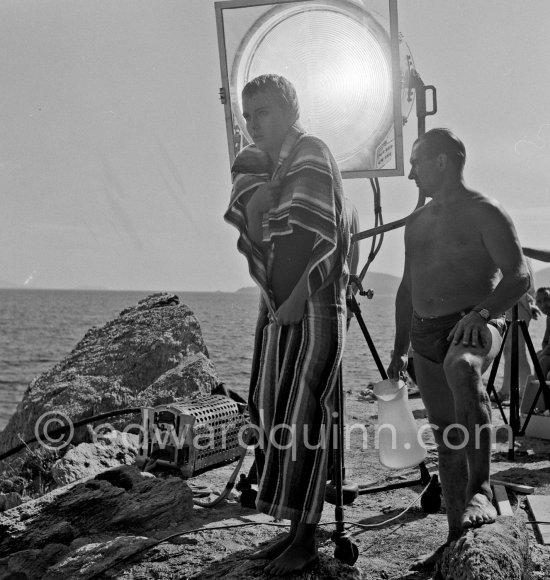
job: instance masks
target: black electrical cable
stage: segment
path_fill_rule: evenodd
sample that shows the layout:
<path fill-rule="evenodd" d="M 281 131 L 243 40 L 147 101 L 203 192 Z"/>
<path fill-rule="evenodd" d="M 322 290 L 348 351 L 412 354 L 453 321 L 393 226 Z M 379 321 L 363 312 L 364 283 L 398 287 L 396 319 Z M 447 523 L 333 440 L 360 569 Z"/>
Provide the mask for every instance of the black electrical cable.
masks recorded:
<path fill-rule="evenodd" d="M 181 531 L 169 535 L 154 541 L 146 546 L 140 546 L 132 553 L 125 556 L 116 562 L 112 562 L 109 566 L 90 577 L 90 580 L 98 578 L 104 574 L 106 570 L 112 569 L 115 565 L 119 565 L 137 555 L 173 538 L 189 534 L 242 527 L 265 525 L 275 527 L 288 527 L 291 525 L 274 522 L 243 522 L 243 523 L 204 527 Z M 319 526 L 332 525 L 342 523 L 362 529 L 367 529 L 380 527 L 398 519 L 410 510 L 413 506 L 419 502 L 421 498 L 427 491 L 431 482 L 429 482 L 419 494 L 399 513 L 384 521 L 372 524 L 363 524 L 345 520 L 342 522 L 330 521 L 332 522 L 320 522 Z"/>
<path fill-rule="evenodd" d="M 370 179 L 371 186 L 373 191 L 375 221 L 374 228 L 384 225 L 381 202 L 381 190 L 379 182 L 377 178 Z M 359 275 L 359 280 L 362 281 L 368 270 L 372 262 L 373 262 L 381 248 L 384 237 L 384 232 L 372 236 L 371 245 L 371 249 L 366 262 Z"/>
<path fill-rule="evenodd" d="M 63 433 L 70 430 L 92 422 L 108 418 L 119 415 L 139 413 L 141 412 L 141 407 L 135 407 L 133 408 L 121 409 L 82 419 L 76 422 L 53 429 L 43 434 L 52 437 Z M 28 447 L 28 445 L 37 441 L 38 441 L 38 437 L 34 437 L 11 449 L 5 452 L 0 455 L 0 461 Z"/>

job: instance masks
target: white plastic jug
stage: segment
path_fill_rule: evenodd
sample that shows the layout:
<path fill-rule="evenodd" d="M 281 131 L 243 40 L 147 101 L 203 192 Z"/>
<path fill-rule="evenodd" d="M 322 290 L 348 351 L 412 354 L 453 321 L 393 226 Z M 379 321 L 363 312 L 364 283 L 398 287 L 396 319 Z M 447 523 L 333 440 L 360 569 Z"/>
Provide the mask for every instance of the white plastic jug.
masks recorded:
<path fill-rule="evenodd" d="M 404 382 L 387 379 L 374 384 L 374 392 L 378 402 L 378 445 L 380 462 L 388 468 L 401 469 L 418 465 L 426 458 L 426 450 L 419 440 L 417 426 L 411 410 L 408 404 L 408 395 L 406 386 Z"/>

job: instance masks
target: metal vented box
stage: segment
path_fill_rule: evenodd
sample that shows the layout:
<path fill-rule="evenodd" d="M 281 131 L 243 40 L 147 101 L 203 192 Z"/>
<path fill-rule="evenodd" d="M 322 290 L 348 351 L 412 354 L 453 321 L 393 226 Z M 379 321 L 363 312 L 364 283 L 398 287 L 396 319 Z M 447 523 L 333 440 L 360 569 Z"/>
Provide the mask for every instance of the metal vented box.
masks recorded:
<path fill-rule="evenodd" d="M 191 401 L 174 402 L 159 406 L 142 408 L 142 426 L 140 438 L 138 463 L 144 465 L 144 469 L 151 469 L 156 465 L 169 466 L 180 469 L 184 477 L 189 477 L 218 465 L 239 459 L 247 442 L 246 433 L 249 423 L 243 409 L 234 400 L 222 395 L 212 395 L 198 398 Z"/>

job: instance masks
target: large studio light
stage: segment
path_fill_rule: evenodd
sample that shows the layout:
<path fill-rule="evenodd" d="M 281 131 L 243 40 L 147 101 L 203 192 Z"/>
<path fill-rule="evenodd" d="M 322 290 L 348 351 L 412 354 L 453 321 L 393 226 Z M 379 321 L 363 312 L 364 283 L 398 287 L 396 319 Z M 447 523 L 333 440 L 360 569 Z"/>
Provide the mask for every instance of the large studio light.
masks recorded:
<path fill-rule="evenodd" d="M 400 63 L 395 0 L 376 2 L 378 8 L 386 7 L 387 15 L 367 11 L 360 4 L 346 0 L 311 0 L 267 2 L 263 0 L 231 0 L 216 3 L 216 10 L 229 147 L 231 160 L 241 147 L 250 142 L 241 110 L 240 92 L 248 80 L 265 73 L 285 75 L 295 86 L 299 97 L 302 123 L 307 131 L 321 138 L 329 145 L 345 177 L 403 174 L 402 137 L 402 106 L 403 82 Z"/>

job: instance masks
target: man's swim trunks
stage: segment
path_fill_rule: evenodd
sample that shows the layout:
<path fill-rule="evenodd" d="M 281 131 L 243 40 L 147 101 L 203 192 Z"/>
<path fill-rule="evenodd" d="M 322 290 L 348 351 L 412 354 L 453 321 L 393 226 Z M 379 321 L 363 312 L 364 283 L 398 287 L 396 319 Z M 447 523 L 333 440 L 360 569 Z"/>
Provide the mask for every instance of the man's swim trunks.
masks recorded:
<path fill-rule="evenodd" d="M 469 310 L 462 311 L 439 317 L 429 318 L 423 318 L 414 313 L 413 315 L 411 333 L 411 342 L 413 350 L 431 361 L 442 364 L 450 346 L 450 343 L 447 338 L 450 332 L 455 325 Z M 503 337 L 506 327 L 505 315 L 490 320 L 486 323 L 495 327 Z"/>

